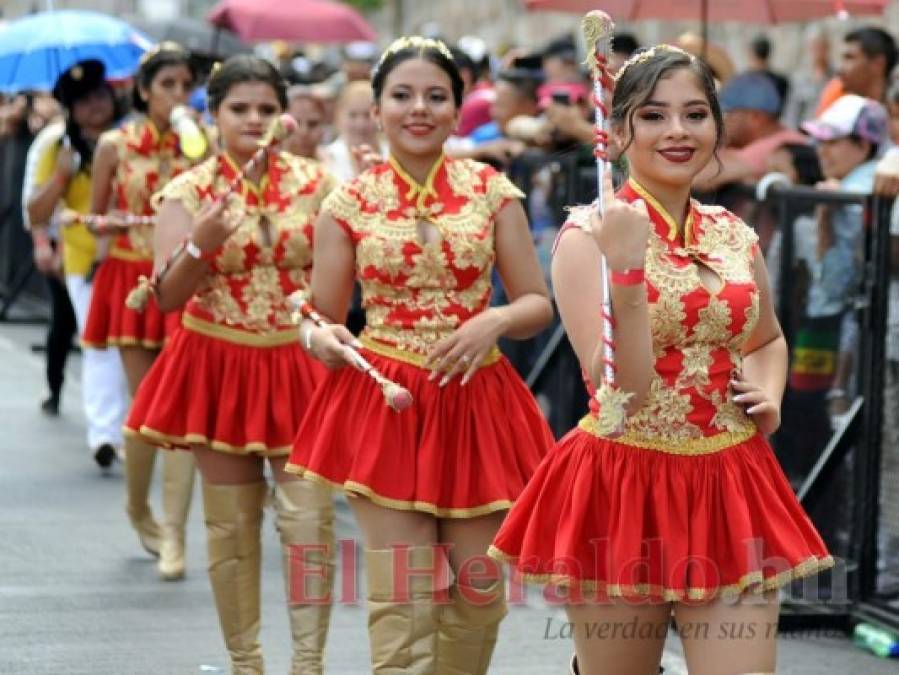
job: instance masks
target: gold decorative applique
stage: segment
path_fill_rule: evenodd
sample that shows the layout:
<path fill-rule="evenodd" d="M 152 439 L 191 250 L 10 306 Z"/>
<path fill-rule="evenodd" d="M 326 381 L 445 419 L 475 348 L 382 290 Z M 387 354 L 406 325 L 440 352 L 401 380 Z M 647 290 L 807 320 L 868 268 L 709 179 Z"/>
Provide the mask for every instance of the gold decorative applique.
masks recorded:
<path fill-rule="evenodd" d="M 656 301 L 650 304 L 649 310 L 651 334 L 656 358 L 662 357 L 665 349 L 679 343 L 683 338 L 686 315 L 684 305 L 678 294 L 663 292 L 658 297 Z"/>
<path fill-rule="evenodd" d="M 355 247 L 356 271 L 362 286 L 362 303 L 367 315 L 367 335 L 408 352 L 427 353 L 433 345 L 459 327 L 463 321 L 487 307 L 492 290 L 491 273 L 495 256 L 494 213 L 507 197 L 517 197 L 520 193 L 508 180 L 486 166 L 472 161 L 440 158 L 432 168 L 424 184 L 418 184 L 393 157 L 386 165 L 379 165 L 333 193 L 323 207 L 352 230 Z M 440 236 L 426 243 L 420 241 L 420 223 L 426 221 Z"/>
<path fill-rule="evenodd" d="M 710 400 L 715 409 L 715 414 L 712 420 L 712 426 L 720 430 L 735 433 L 747 433 L 755 430 L 755 426 L 740 406 L 733 402 L 730 394 L 724 395 L 719 391 L 713 391 Z"/>
<path fill-rule="evenodd" d="M 270 159 L 270 168 L 260 188 L 247 185 L 233 194 L 231 208 L 244 214 L 237 229 L 226 242 L 216 258 L 205 285 L 195 296 L 196 306 L 211 315 L 216 323 L 268 335 L 293 324 L 287 297 L 290 293 L 307 289 L 312 253 L 308 232 L 326 194 L 322 181 L 324 174 L 317 163 L 285 155 L 273 155 Z M 183 180 L 192 186 L 192 191 L 181 185 L 165 189 L 160 198 L 176 198 L 183 194 L 218 194 L 229 183 L 232 170 L 223 158 L 214 158 L 211 172 L 206 165 Z M 280 176 L 276 185 L 265 183 L 270 176 Z M 269 237 L 264 236 L 259 225 L 267 222 Z M 268 196 L 261 204 L 258 195 L 263 192 Z"/>
<path fill-rule="evenodd" d="M 633 394 L 603 383 L 594 396 L 600 407 L 596 420 L 596 432 L 603 436 L 610 436 L 621 433 L 624 429 L 626 416 L 626 408 Z"/>
<path fill-rule="evenodd" d="M 741 331 L 732 338 L 730 346 L 732 351 L 741 349 L 748 340 L 757 326 L 760 315 L 760 300 L 758 290 L 753 290 L 750 296 L 750 303 L 746 308 L 744 314 L 745 320 Z"/>
<path fill-rule="evenodd" d="M 580 205 L 569 208 L 567 213 L 566 222 L 570 223 L 587 233 L 592 233 L 591 215 L 597 209 L 595 204 Z"/>
<path fill-rule="evenodd" d="M 688 415 L 693 411 L 690 395 L 665 384 L 657 374 L 652 380 L 646 400 L 638 412 L 628 418 L 626 430 L 641 437 L 666 439 L 673 442 L 702 437 L 702 430 L 687 420 Z"/>

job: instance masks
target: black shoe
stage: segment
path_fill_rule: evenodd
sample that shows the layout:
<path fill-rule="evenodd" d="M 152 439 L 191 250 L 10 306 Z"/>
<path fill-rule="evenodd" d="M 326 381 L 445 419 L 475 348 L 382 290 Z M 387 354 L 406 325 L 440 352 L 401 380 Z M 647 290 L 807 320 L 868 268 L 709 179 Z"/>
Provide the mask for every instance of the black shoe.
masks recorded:
<path fill-rule="evenodd" d="M 59 416 L 59 410 L 60 398 L 59 394 L 51 394 L 48 398 L 41 402 L 40 407 L 43 413 L 49 416 Z"/>
<path fill-rule="evenodd" d="M 114 447 L 108 443 L 103 443 L 94 451 L 94 458 L 98 465 L 103 469 L 108 469 L 114 461 L 116 457 L 116 452 Z"/>

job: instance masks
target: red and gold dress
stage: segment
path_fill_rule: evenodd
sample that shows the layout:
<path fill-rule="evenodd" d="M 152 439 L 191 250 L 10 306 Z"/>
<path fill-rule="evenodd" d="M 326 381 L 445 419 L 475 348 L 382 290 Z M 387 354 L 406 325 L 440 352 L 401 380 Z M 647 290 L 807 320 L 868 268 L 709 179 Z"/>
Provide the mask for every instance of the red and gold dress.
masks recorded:
<path fill-rule="evenodd" d="M 498 532 L 490 552 L 494 557 L 510 560 L 526 580 L 585 588 L 600 597 L 629 597 L 671 601 L 692 600 L 776 587 L 834 565 L 833 561 L 782 472 L 769 445 L 740 405 L 733 401 L 729 381 L 742 368 L 742 350 L 759 318 L 759 293 L 754 280 L 753 261 L 758 252 L 756 233 L 724 208 L 692 202 L 682 242 L 674 219 L 633 179 L 620 190 L 619 199 L 646 201 L 655 228 L 650 237 L 645 266 L 655 370 L 645 404 L 626 420 L 624 433 L 614 439 L 602 436 L 598 428 L 599 408 L 590 385 L 591 411 L 550 451 Z M 704 287 L 698 272 L 697 261 L 716 273 L 723 285 L 716 291 Z M 566 226 L 589 227 L 590 206 L 574 209 Z"/>
<path fill-rule="evenodd" d="M 367 497 L 383 507 L 427 512 L 442 517 L 470 517 L 510 508 L 552 442 L 552 435 L 530 391 L 496 347 L 464 388 L 458 376 L 442 389 L 423 366 L 430 349 L 468 320 L 489 307 L 492 285 L 495 216 L 509 201 L 522 195 L 503 175 L 478 162 L 440 158 L 422 187 L 392 158 L 332 192 L 323 207 L 348 234 L 354 246 L 356 274 L 361 284 L 366 326 L 360 337 L 364 356 L 387 377 L 411 391 L 415 404 L 399 413 L 387 408 L 378 386 L 364 374 L 350 367 L 330 372 L 316 394 L 298 432 L 287 470 Z M 419 223 L 428 222 L 440 233 L 437 242 L 420 242 Z"/>
<path fill-rule="evenodd" d="M 88 347 L 103 348 L 109 346 L 159 349 L 178 320 L 178 312 L 162 315 L 154 298 L 150 299 L 143 311 L 137 311 L 126 306 L 125 301 L 142 276 L 151 277 L 153 264 L 153 226 L 131 226 L 127 232 L 116 236 L 94 279 L 91 303 L 82 340 Z M 150 119 L 142 118 L 103 135 L 102 142 L 112 142 L 117 151 L 118 162 L 114 177 L 110 209 L 140 216 L 153 216 L 151 196 L 175 177 L 195 164 L 181 153 L 177 135 L 171 129 L 161 134 Z"/>
<path fill-rule="evenodd" d="M 318 163 L 283 153 L 269 156 L 268 169 L 258 187 L 245 180 L 228 207 L 245 213 L 238 229 L 215 254 L 205 279 L 183 310 L 181 324 L 154 363 L 137 392 L 125 428 L 126 433 L 141 434 L 147 441 L 167 447 L 207 446 L 225 452 L 287 455 L 300 419 L 325 368 L 303 353 L 287 296 L 308 287 L 312 261 L 313 222 L 332 182 Z M 192 215 L 198 212 L 204 199 L 220 195 L 237 174 L 237 166 L 223 152 L 169 183 L 153 201 L 179 200 Z"/>

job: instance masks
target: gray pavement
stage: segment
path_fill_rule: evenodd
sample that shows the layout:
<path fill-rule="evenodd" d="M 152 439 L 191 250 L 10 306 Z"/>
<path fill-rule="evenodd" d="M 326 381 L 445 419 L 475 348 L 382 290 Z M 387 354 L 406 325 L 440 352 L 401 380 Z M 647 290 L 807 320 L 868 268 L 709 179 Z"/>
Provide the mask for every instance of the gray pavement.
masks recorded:
<path fill-rule="evenodd" d="M 38 413 L 38 402 L 44 394 L 43 356 L 30 353 L 29 344 L 42 340 L 44 327 L 0 324 L 0 559 L 0 675 L 186 675 L 229 672 L 205 571 L 205 542 L 198 488 L 189 522 L 187 579 L 176 584 L 158 581 L 154 561 L 141 550 L 123 512 L 124 487 L 120 465 L 108 476 L 101 475 L 85 448 L 76 356 L 71 359 L 60 418 L 48 419 Z M 559 609 L 546 606 L 533 588 L 525 605 L 513 607 L 502 627 L 491 674 L 564 675 L 572 641 L 557 636 L 564 616 Z M 896 662 L 883 661 L 858 650 L 844 637 L 800 637 L 780 639 L 778 672 L 799 675 L 826 673 L 896 674 Z M 276 535 L 268 513 L 264 537 L 262 640 L 270 673 L 286 673 L 290 647 Z M 340 604 L 335 607 L 327 653 L 327 672 L 343 675 L 366 674 L 368 659 L 364 604 Z M 663 661 L 670 675 L 686 675 L 678 638 L 670 636 Z M 339 507 L 338 537 L 355 539 L 358 534 L 344 504 Z M 160 503 L 156 480 L 153 503 Z"/>

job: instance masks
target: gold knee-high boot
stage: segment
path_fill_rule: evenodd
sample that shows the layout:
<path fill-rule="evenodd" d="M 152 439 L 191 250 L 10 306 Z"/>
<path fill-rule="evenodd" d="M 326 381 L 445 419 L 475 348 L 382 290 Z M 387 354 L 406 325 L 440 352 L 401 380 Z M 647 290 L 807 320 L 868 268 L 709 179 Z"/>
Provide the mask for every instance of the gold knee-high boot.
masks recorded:
<path fill-rule="evenodd" d="M 144 549 L 153 555 L 159 555 L 161 531 L 159 525 L 152 515 L 148 500 L 157 448 L 133 436 L 126 436 L 124 444 L 124 463 L 126 483 L 126 511 Z"/>
<path fill-rule="evenodd" d="M 203 493 L 208 550 L 208 571 L 224 640 L 232 662 L 232 675 L 261 675 L 264 671 L 261 647 L 258 640 L 260 625 L 260 576 L 261 546 L 260 535 L 263 507 L 267 493 L 267 485 L 264 481 L 240 485 L 212 485 L 203 481 Z"/>
<path fill-rule="evenodd" d="M 305 480 L 296 480 L 277 484 L 275 491 L 276 526 L 282 543 L 283 565 L 293 648 L 291 675 L 323 675 L 323 656 L 328 630 L 332 604 L 331 592 L 334 578 L 336 544 L 333 526 L 334 514 L 333 493 L 330 488 Z"/>
<path fill-rule="evenodd" d="M 441 557 L 432 546 L 411 548 L 401 553 L 390 550 L 365 550 L 368 586 L 368 626 L 371 650 L 372 672 L 376 675 L 396 675 L 400 674 L 431 675 L 435 672 L 437 643 L 438 593 L 446 594 L 448 579 L 431 576 L 411 576 L 407 579 L 395 576 L 395 555 L 408 555 L 407 569 L 428 569 L 434 567 L 435 556 Z"/>
<path fill-rule="evenodd" d="M 158 563 L 158 570 L 162 580 L 181 580 L 185 575 L 185 527 L 189 512 L 194 483 L 195 461 L 193 453 L 184 451 L 166 451 L 163 455 L 163 496 L 162 500 L 164 519 L 161 528 L 160 557 Z"/>
<path fill-rule="evenodd" d="M 507 613 L 504 584 L 500 578 L 485 589 L 456 584 L 451 588 L 450 595 L 451 602 L 442 608 L 439 617 L 437 663 L 437 675 L 486 675 L 497 638 L 500 623 Z"/>

